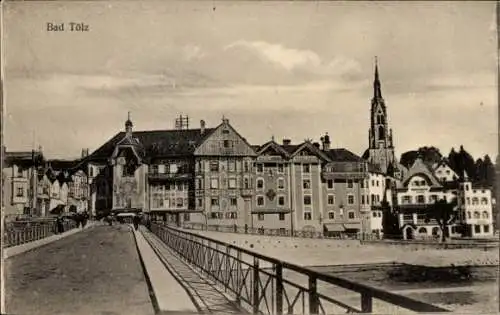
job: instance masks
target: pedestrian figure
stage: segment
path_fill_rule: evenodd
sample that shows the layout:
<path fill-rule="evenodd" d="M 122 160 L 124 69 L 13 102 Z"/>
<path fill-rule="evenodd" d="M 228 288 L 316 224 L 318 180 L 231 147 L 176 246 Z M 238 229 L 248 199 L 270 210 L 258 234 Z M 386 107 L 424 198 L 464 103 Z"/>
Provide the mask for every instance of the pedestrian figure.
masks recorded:
<path fill-rule="evenodd" d="M 58 232 L 59 234 L 64 232 L 63 218 L 62 217 L 58 217 L 56 221 Z"/>
<path fill-rule="evenodd" d="M 133 218 L 133 223 L 135 231 L 136 230 L 138 230 L 138 228 L 140 221 L 140 217 L 137 215 L 136 214 Z"/>

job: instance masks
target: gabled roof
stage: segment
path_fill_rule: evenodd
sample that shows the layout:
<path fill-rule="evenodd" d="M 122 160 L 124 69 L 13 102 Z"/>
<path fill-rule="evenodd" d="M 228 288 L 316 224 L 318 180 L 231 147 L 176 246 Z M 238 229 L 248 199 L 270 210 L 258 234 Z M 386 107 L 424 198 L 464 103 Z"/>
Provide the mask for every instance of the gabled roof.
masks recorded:
<path fill-rule="evenodd" d="M 442 186 L 438 180 L 436 178 L 433 173 L 420 157 L 415 160 L 415 161 L 408 171 L 408 172 L 403 180 L 403 185 L 406 186 L 411 178 L 418 175 L 418 176 L 422 176 L 422 175 L 427 178 L 430 182 L 431 186 L 437 187 L 441 187 Z"/>
<path fill-rule="evenodd" d="M 295 150 L 291 155 L 292 158 L 303 150 L 306 149 L 310 150 L 311 152 L 312 153 L 325 160 L 328 161 L 330 160 L 327 154 L 326 153 L 315 146 L 310 142 L 306 141 L 301 144 L 297 146 Z"/>
<path fill-rule="evenodd" d="M 147 156 L 152 158 L 159 157 L 182 156 L 193 154 L 197 145 L 201 144 L 216 128 L 206 128 L 202 134 L 201 129 L 197 129 L 177 130 L 136 131 L 133 132 L 133 137 L 136 138 L 143 147 Z M 116 146 L 125 136 L 125 132 L 120 132 L 95 151 L 89 156 L 89 160 L 102 160 L 110 158 Z"/>
<path fill-rule="evenodd" d="M 257 148 L 259 149 L 255 150 L 259 155 L 264 153 L 265 152 L 269 149 L 271 149 L 275 151 L 277 153 L 285 157 L 289 157 L 290 155 L 290 153 L 277 143 L 274 141 L 272 140 L 268 142 Z"/>

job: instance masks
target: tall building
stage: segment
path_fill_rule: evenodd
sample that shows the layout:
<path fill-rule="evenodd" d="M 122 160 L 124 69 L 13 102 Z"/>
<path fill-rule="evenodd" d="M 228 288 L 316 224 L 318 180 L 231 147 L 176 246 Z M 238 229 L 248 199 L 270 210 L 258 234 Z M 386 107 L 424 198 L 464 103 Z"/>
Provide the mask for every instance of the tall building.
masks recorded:
<path fill-rule="evenodd" d="M 393 141 L 393 135 L 392 130 L 389 126 L 387 108 L 382 94 L 381 83 L 379 75 L 378 64 L 376 60 L 375 65 L 375 70 L 373 86 L 373 96 L 371 100 L 369 136 L 369 147 L 364 153 L 362 157 L 377 168 L 382 173 L 392 177 L 401 178 L 404 172 L 404 167 L 397 162 Z"/>

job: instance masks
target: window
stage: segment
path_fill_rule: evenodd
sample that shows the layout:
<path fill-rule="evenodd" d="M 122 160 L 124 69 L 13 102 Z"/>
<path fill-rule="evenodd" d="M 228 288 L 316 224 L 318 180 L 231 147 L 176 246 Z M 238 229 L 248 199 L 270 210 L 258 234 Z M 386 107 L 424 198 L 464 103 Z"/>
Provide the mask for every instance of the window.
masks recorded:
<path fill-rule="evenodd" d="M 312 202 L 311 197 L 312 196 L 306 195 L 303 199 L 304 205 L 311 205 Z"/>
<path fill-rule="evenodd" d="M 425 203 L 425 199 L 424 195 L 418 195 L 417 198 L 417 203 L 419 204 L 423 204 Z"/>
<path fill-rule="evenodd" d="M 477 234 L 481 233 L 481 226 L 479 225 L 475 225 L 474 228 L 475 231 L 473 231 Z"/>
<path fill-rule="evenodd" d="M 244 178 L 244 187 L 245 189 L 249 189 L 250 188 L 249 184 L 249 180 L 248 178 Z"/>
<path fill-rule="evenodd" d="M 223 144 L 224 148 L 228 148 L 232 147 L 232 142 L 229 140 L 223 140 Z"/>
<path fill-rule="evenodd" d="M 376 183 L 376 186 L 379 187 L 379 181 L 377 179 Z"/>
<path fill-rule="evenodd" d="M 17 170 L 17 177 L 23 177 L 23 169 L 20 167 L 18 167 Z"/>
<path fill-rule="evenodd" d="M 335 213 L 332 211 L 331 210 L 328 214 L 328 218 L 331 219 L 335 219 Z"/>
<path fill-rule="evenodd" d="M 245 172 L 249 172 L 249 162 L 248 161 L 244 161 L 244 170 Z"/>
<path fill-rule="evenodd" d="M 165 165 L 158 165 L 156 171 L 161 174 L 168 173 L 167 171 L 166 173 Z"/>
<path fill-rule="evenodd" d="M 200 198 L 198 198 L 197 201 L 197 205 L 198 207 L 202 207 L 203 205 L 203 200 Z"/>
<path fill-rule="evenodd" d="M 308 164 L 303 164 L 303 173 L 310 173 L 310 165 Z"/>
<path fill-rule="evenodd" d="M 172 163 L 170 164 L 165 166 L 165 171 L 166 173 L 175 174 L 178 172 L 178 168 L 177 164 Z"/>
<path fill-rule="evenodd" d="M 284 173 L 284 165 L 282 164 L 278 164 L 278 173 Z"/>
<path fill-rule="evenodd" d="M 376 198 L 374 194 L 371 194 L 371 200 L 372 204 L 375 204 L 376 200 Z"/>
<path fill-rule="evenodd" d="M 410 196 L 406 195 L 408 196 L 403 196 L 402 199 L 402 204 L 410 204 L 412 201 L 412 196 Z"/>
<path fill-rule="evenodd" d="M 211 201 L 211 205 L 214 206 L 219 206 L 219 199 L 215 198 L 212 198 Z"/>
<path fill-rule="evenodd" d="M 217 161 L 211 161 L 210 164 L 210 171 L 213 172 L 218 172 L 219 170 L 219 162 Z"/>
<path fill-rule="evenodd" d="M 263 164 L 259 164 L 261 163 L 257 164 L 256 163 L 257 173 L 262 173 L 263 171 Z"/>
<path fill-rule="evenodd" d="M 354 195 L 348 195 L 348 204 L 354 204 Z"/>
<path fill-rule="evenodd" d="M 477 197 L 473 197 L 472 200 L 472 204 L 474 205 L 478 205 L 479 203 L 479 199 Z"/>
<path fill-rule="evenodd" d="M 475 211 L 474 214 L 474 219 L 479 219 L 480 217 L 480 213 L 477 211 Z"/>
<path fill-rule="evenodd" d="M 377 217 L 377 213 L 376 212 L 372 212 L 372 216 L 375 217 Z"/>
<path fill-rule="evenodd" d="M 278 181 L 278 189 L 283 190 L 284 188 L 284 180 L 283 178 L 279 178 Z"/>
<path fill-rule="evenodd" d="M 237 198 L 230 198 L 230 205 L 233 206 L 237 206 Z"/>
<path fill-rule="evenodd" d="M 361 204 L 365 204 L 365 195 L 361 195 Z"/>
<path fill-rule="evenodd" d="M 304 220 L 308 220 L 306 221 L 312 220 L 312 216 L 311 212 L 304 212 Z"/>
<path fill-rule="evenodd" d="M 333 183 L 334 184 L 333 180 L 329 179 L 328 181 L 327 179 L 327 188 L 329 189 L 333 189 L 334 187 Z"/>
<path fill-rule="evenodd" d="M 483 219 L 488 219 L 489 217 L 489 213 L 487 211 L 483 211 L 482 215 Z"/>
<path fill-rule="evenodd" d="M 257 179 L 257 189 L 262 190 L 264 189 L 264 180 L 262 179 Z"/>
<path fill-rule="evenodd" d="M 483 228 L 484 233 L 489 233 L 489 225 L 484 225 Z"/>
<path fill-rule="evenodd" d="M 330 205 L 334 205 L 335 203 L 335 199 L 334 195 L 328 195 L 327 200 L 327 204 Z"/>
<path fill-rule="evenodd" d="M 231 172 L 232 172 L 236 171 L 236 161 L 234 160 L 229 160 L 228 163 L 228 171 Z"/>
<path fill-rule="evenodd" d="M 211 181 L 211 189 L 218 189 L 219 187 L 219 180 L 216 178 L 212 178 Z"/>
<path fill-rule="evenodd" d="M 374 188 L 375 184 L 375 180 L 372 180 L 371 182 L 371 186 L 373 186 Z"/>
<path fill-rule="evenodd" d="M 23 197 L 24 195 L 24 191 L 23 187 L 19 187 L 17 188 L 17 192 L 16 196 L 19 197 Z"/>
<path fill-rule="evenodd" d="M 197 182 L 197 189 L 202 189 L 202 179 L 197 179 L 196 184 Z"/>
<path fill-rule="evenodd" d="M 483 205 L 487 205 L 488 203 L 488 199 L 486 197 L 482 197 L 481 200 L 481 204 Z"/>
<path fill-rule="evenodd" d="M 433 203 L 437 201 L 437 195 L 430 195 L 429 200 L 430 203 Z"/>
<path fill-rule="evenodd" d="M 283 196 L 279 196 L 278 199 L 278 205 L 280 206 L 284 206 L 285 204 L 285 197 Z"/>
<path fill-rule="evenodd" d="M 353 211 L 349 211 L 348 214 L 348 219 L 354 219 L 355 217 L 355 213 Z"/>
<path fill-rule="evenodd" d="M 258 220 L 260 221 L 264 221 L 265 217 L 264 218 L 264 214 L 258 214 Z"/>
<path fill-rule="evenodd" d="M 305 179 L 304 181 L 303 179 L 303 189 L 307 190 L 310 189 L 311 189 L 311 181 L 309 179 Z"/>
<path fill-rule="evenodd" d="M 280 221 L 284 221 L 285 219 L 285 214 L 284 213 L 280 213 L 278 214 L 278 218 Z"/>
<path fill-rule="evenodd" d="M 260 207 L 264 206 L 264 197 L 262 196 L 258 196 L 257 199 L 257 206 L 262 206 Z"/>
<path fill-rule="evenodd" d="M 183 208 L 184 204 L 183 202 L 183 198 L 176 198 L 176 207 L 179 208 Z"/>
<path fill-rule="evenodd" d="M 353 188 L 354 186 L 353 180 L 347 180 L 347 188 Z"/>
<path fill-rule="evenodd" d="M 236 178 L 230 178 L 229 181 L 229 189 L 236 189 Z"/>
<path fill-rule="evenodd" d="M 471 212 L 469 211 L 468 210 L 467 215 L 468 219 L 471 219 Z"/>

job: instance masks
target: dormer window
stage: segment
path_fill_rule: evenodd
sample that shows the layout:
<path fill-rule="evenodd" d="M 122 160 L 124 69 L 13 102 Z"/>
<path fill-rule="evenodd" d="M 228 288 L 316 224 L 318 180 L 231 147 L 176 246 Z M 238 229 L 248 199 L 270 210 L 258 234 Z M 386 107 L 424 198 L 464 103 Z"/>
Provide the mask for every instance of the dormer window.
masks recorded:
<path fill-rule="evenodd" d="M 224 134 L 229 134 L 230 133 L 228 129 L 223 129 L 222 132 Z"/>

